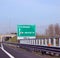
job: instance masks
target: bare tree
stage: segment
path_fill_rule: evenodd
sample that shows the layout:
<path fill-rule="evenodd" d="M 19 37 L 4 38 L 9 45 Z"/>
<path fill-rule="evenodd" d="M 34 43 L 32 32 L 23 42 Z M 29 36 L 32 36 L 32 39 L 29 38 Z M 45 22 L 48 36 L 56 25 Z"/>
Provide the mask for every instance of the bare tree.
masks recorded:
<path fill-rule="evenodd" d="M 52 23 L 51 26 L 50 24 L 48 28 L 49 36 L 54 36 L 54 27 Z"/>
<path fill-rule="evenodd" d="M 47 28 L 45 31 L 45 35 L 48 36 L 49 35 L 48 30 Z"/>
<path fill-rule="evenodd" d="M 55 24 L 55 36 L 59 36 L 60 34 L 60 28 L 59 24 Z"/>
<path fill-rule="evenodd" d="M 54 36 L 54 25 L 52 23 L 51 26 L 50 24 L 46 30 L 46 35 L 50 37 Z"/>
<path fill-rule="evenodd" d="M 49 37 L 55 36 L 59 36 L 60 34 L 60 28 L 59 24 L 54 24 L 56 25 L 50 24 L 46 30 L 46 35 L 51 36 Z"/>

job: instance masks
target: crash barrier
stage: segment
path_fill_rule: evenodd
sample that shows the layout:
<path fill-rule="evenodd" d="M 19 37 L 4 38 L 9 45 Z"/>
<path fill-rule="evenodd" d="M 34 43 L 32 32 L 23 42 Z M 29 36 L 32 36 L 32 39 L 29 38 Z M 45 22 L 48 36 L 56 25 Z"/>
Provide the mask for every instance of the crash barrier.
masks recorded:
<path fill-rule="evenodd" d="M 60 47 L 52 47 L 46 46 L 34 45 L 22 44 L 17 44 L 21 47 L 19 48 L 23 48 L 30 51 L 39 52 L 44 52 L 47 53 L 45 52 L 53 53 L 60 54 Z"/>
<path fill-rule="evenodd" d="M 36 45 L 24 44 L 15 43 L 11 43 L 5 42 L 5 44 L 17 45 L 15 46 L 18 47 L 19 45 L 19 48 L 22 48 L 32 52 L 34 51 L 35 52 L 41 52 L 43 54 L 48 54 L 46 53 L 51 54 L 53 53 L 53 55 L 54 55 L 58 54 L 60 57 L 60 47 L 47 46 Z"/>
<path fill-rule="evenodd" d="M 57 47 L 55 46 L 60 47 L 60 38 L 49 38 L 45 39 L 47 38 L 43 38 L 41 39 L 20 39 L 20 44 L 26 44 L 33 45 L 37 45 L 48 46 L 52 46 Z"/>

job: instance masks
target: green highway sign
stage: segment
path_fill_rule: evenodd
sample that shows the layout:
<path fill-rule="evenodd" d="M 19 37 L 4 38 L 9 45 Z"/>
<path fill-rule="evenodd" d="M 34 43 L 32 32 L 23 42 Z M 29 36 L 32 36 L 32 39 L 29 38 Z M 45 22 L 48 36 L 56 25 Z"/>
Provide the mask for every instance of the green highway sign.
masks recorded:
<path fill-rule="evenodd" d="M 35 25 L 18 25 L 17 28 L 17 36 L 20 37 L 35 37 L 36 35 L 36 29 L 35 31 L 36 27 Z"/>

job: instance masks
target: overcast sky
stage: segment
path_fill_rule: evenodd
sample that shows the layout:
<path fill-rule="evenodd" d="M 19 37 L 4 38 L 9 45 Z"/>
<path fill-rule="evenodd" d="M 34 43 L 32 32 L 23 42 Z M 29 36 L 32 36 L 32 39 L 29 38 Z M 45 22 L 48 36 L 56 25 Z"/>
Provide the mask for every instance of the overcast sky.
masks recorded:
<path fill-rule="evenodd" d="M 60 0 L 0 0 L 0 33 L 6 33 L 10 31 L 13 32 L 11 31 L 16 31 L 17 28 L 15 27 L 19 24 L 36 24 L 38 27 L 37 31 L 39 31 L 43 32 L 43 31 L 49 24 L 53 24 L 58 23 L 60 24 Z"/>

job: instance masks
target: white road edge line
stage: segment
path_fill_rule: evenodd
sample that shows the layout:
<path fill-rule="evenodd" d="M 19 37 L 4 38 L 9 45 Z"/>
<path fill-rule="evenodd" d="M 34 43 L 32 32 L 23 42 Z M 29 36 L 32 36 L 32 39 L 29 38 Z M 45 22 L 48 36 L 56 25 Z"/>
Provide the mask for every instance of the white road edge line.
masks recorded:
<path fill-rule="evenodd" d="M 3 51 L 11 58 L 16 58 L 13 56 L 8 52 L 4 49 L 2 44 L 1 42 L 1 47 L 2 51 Z"/>

